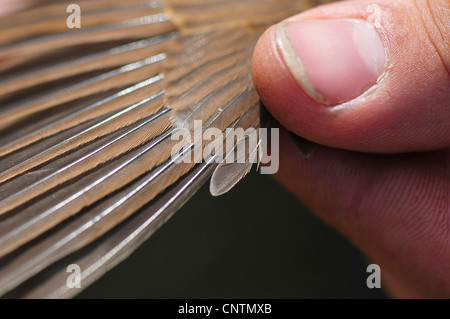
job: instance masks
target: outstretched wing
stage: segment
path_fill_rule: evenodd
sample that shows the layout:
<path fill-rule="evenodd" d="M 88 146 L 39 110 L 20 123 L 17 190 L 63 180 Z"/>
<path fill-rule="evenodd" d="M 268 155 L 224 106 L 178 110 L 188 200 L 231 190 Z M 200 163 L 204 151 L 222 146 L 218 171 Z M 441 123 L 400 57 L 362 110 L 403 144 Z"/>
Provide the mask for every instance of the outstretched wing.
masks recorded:
<path fill-rule="evenodd" d="M 80 265 L 82 282 L 84 288 L 130 254 L 161 225 L 209 179 L 216 165 L 216 158 L 212 154 L 199 164 L 179 162 L 174 153 L 174 147 L 180 157 L 195 146 L 195 140 L 178 150 L 179 141 L 171 138 L 182 130 L 193 131 L 196 119 L 202 121 L 204 130 L 213 126 L 223 131 L 229 127 L 249 128 L 257 125 L 263 112 L 252 84 L 250 69 L 252 50 L 260 33 L 269 25 L 306 8 L 314 1 L 268 0 L 122 0 L 77 1 L 81 11 L 81 28 L 69 29 L 66 24 L 69 14 L 66 10 L 71 1 L 30 1 L 31 7 L 0 19 L 0 295 L 15 297 L 71 297 L 80 290 L 67 287 L 67 265 Z"/>

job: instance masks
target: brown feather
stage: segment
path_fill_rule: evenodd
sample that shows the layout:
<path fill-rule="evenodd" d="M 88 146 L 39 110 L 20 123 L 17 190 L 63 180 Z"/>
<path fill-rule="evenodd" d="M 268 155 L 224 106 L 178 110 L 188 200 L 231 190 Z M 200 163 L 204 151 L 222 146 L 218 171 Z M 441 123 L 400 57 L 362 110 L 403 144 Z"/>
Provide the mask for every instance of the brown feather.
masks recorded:
<path fill-rule="evenodd" d="M 24 297 L 69 297 L 80 291 L 69 290 L 65 283 L 67 262 L 80 264 L 83 268 L 83 288 L 131 253 L 182 205 L 212 173 L 217 155 L 212 154 L 201 164 L 176 162 L 171 156 L 174 150 L 181 151 L 179 142 L 171 139 L 172 134 L 182 129 L 194 131 L 194 120 L 203 121 L 202 129 L 237 127 L 248 128 L 258 126 L 264 112 L 252 83 L 250 68 L 253 48 L 260 34 L 267 26 L 320 2 L 313 0 L 159 0 L 152 2 L 141 0 L 79 0 L 82 9 L 82 29 L 68 30 L 65 25 L 68 1 L 41 1 L 33 0 L 29 8 L 0 19 L 0 201 L 0 294 Z M 186 141 L 184 146 L 193 149 L 197 144 L 204 150 L 212 141 Z"/>

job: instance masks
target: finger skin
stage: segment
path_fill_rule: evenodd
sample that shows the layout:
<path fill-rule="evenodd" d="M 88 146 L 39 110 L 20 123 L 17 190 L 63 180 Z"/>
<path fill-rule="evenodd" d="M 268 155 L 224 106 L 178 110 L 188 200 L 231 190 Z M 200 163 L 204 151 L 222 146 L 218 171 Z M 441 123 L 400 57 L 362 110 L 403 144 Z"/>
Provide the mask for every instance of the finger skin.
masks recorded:
<path fill-rule="evenodd" d="M 276 45 L 274 27 L 266 31 L 259 41 L 255 49 L 252 69 L 255 86 L 262 100 L 268 109 L 283 126 L 303 137 L 323 145 L 358 151 L 381 153 L 393 153 L 442 149 L 450 146 L 450 55 L 449 22 L 450 3 L 446 0 L 433 2 L 434 5 L 441 4 L 442 8 L 428 7 L 425 1 L 352 1 L 323 6 L 292 17 L 287 21 L 297 21 L 305 19 L 354 18 L 370 19 L 374 3 L 379 10 L 380 34 L 385 44 L 387 63 L 386 71 L 379 82 L 364 94 L 350 101 L 334 107 L 326 106 L 315 101 L 306 94 L 288 70 Z M 434 17 L 434 23 L 429 22 L 430 16 Z"/>
<path fill-rule="evenodd" d="M 297 148 L 286 131 L 282 129 L 280 144 L 280 169 L 275 178 L 316 213 L 324 221 L 338 230 L 354 243 L 373 260 L 381 266 L 382 272 L 388 273 L 407 288 L 401 289 L 414 291 L 414 297 L 450 297 L 450 206 L 450 150 L 422 153 L 395 155 L 373 155 L 335 149 L 319 145 L 311 157 L 305 158 Z"/>
<path fill-rule="evenodd" d="M 290 21 L 350 18 L 370 20 L 377 11 L 378 31 L 385 45 L 387 61 L 385 72 L 376 85 L 357 98 L 336 106 L 327 106 L 312 99 L 301 87 L 288 69 L 276 43 L 274 26 L 261 37 L 255 49 L 252 69 L 255 86 L 264 104 L 283 126 L 300 136 L 320 144 L 311 158 L 304 157 L 286 130 L 282 130 L 280 145 L 280 169 L 276 176 L 279 181 L 327 223 L 342 233 L 381 267 L 383 281 L 397 297 L 423 297 L 450 298 L 450 56 L 449 21 L 450 3 L 444 0 L 390 1 L 377 0 L 342 2 L 317 8 L 288 19 Z M 378 155 L 370 153 L 401 153 L 405 154 Z"/>
<path fill-rule="evenodd" d="M 0 0 L 0 17 L 3 16 L 13 13 L 22 9 L 26 8 L 29 4 L 27 1 L 23 0 Z"/>

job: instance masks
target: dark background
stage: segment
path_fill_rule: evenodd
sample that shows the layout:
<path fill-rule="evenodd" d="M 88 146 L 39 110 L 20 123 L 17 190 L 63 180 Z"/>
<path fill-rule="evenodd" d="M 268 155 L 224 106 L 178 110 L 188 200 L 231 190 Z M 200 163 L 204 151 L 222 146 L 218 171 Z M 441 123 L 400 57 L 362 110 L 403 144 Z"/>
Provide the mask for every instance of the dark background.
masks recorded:
<path fill-rule="evenodd" d="M 386 298 L 381 289 L 370 289 L 366 287 L 367 263 L 364 258 L 349 242 L 310 213 L 289 193 L 270 177 L 253 172 L 227 194 L 216 199 L 209 195 L 209 185 L 205 185 L 180 211 L 130 257 L 80 294 L 79 298 Z"/>

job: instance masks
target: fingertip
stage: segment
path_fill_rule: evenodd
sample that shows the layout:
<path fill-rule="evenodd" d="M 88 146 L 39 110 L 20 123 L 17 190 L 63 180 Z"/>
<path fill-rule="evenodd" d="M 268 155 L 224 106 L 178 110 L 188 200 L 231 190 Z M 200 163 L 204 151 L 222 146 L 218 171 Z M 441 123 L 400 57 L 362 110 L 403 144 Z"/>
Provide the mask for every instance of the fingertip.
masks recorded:
<path fill-rule="evenodd" d="M 450 137 L 448 133 L 448 124 L 450 120 L 448 80 L 448 73 L 421 25 L 404 22 L 418 20 L 418 11 L 406 3 L 396 4 L 388 1 L 378 0 L 375 4 L 363 1 L 359 2 L 344 1 L 304 12 L 268 29 L 260 39 L 255 49 L 252 67 L 254 83 L 262 101 L 269 111 L 283 126 L 300 136 L 319 144 L 349 150 L 379 153 L 393 153 L 434 150 L 450 146 Z"/>

